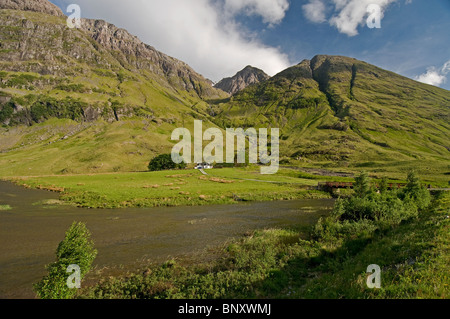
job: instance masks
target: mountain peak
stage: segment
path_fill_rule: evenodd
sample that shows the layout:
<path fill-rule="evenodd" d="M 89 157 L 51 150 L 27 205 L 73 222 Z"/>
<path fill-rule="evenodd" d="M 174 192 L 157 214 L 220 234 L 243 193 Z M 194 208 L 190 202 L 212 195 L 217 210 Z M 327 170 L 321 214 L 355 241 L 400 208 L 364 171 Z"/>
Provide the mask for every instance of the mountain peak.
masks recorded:
<path fill-rule="evenodd" d="M 65 17 L 65 16 L 58 6 L 55 5 L 46 0 L 0 0 L 0 9 L 6 9 L 26 11 L 30 11 L 44 13 L 55 16 L 61 17 Z"/>
<path fill-rule="evenodd" d="M 248 65 L 234 76 L 233 77 L 225 78 L 215 85 L 215 87 L 220 89 L 228 93 L 233 95 L 249 86 L 250 85 L 259 83 L 268 79 L 269 77 L 265 72 L 261 70 L 250 65 Z"/>

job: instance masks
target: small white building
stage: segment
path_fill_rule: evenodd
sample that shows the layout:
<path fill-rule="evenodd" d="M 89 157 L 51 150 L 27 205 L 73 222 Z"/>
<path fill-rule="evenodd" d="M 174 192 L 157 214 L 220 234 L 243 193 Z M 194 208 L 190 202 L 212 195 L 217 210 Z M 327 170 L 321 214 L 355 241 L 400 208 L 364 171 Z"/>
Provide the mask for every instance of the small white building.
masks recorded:
<path fill-rule="evenodd" d="M 196 169 L 213 169 L 213 165 L 209 163 L 198 163 L 195 168 Z"/>

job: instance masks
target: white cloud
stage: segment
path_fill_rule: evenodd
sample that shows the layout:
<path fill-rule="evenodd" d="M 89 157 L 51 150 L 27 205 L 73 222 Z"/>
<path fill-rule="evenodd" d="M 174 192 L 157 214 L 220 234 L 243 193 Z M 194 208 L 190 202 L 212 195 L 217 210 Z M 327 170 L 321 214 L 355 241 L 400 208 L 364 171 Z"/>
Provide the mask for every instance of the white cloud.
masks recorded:
<path fill-rule="evenodd" d="M 144 42 L 169 55 L 186 62 L 198 72 L 214 81 L 218 81 L 224 77 L 233 75 L 248 64 L 263 69 L 268 75 L 273 75 L 290 66 L 289 58 L 277 48 L 267 46 L 256 39 L 247 35 L 245 29 L 236 22 L 234 15 L 241 13 L 261 16 L 266 23 L 271 24 L 279 23 L 283 19 L 290 2 L 286 0 L 246 0 L 242 1 L 222 0 L 118 0 L 59 0 L 68 3 L 76 3 L 80 5 L 83 17 L 101 19 L 105 20 L 127 30 L 138 37 Z"/>
<path fill-rule="evenodd" d="M 346 34 L 349 36 L 356 36 L 358 33 L 358 27 L 365 25 L 369 14 L 367 11 L 368 5 L 378 5 L 381 9 L 381 20 L 384 16 L 384 13 L 388 6 L 397 0 L 328 0 L 329 6 L 333 11 L 333 15 L 328 20 L 331 26 L 333 26 L 337 28 L 339 32 Z M 323 22 L 327 20 L 326 15 L 326 6 L 324 0 L 309 0 L 308 4 L 303 6 L 305 16 L 310 20 L 314 22 Z"/>
<path fill-rule="evenodd" d="M 416 80 L 420 82 L 436 86 L 439 86 L 445 82 L 446 78 L 445 76 L 440 74 L 438 70 L 435 69 L 437 68 L 432 67 L 427 69 L 427 72 L 421 75 L 416 77 Z"/>
<path fill-rule="evenodd" d="M 369 5 L 376 5 L 380 6 L 381 10 L 381 19 L 383 18 L 386 7 L 396 0 L 333 0 L 339 13 L 330 19 L 330 24 L 338 29 L 342 33 L 346 34 L 350 36 L 354 36 L 358 34 L 357 27 L 361 26 L 366 24 L 366 20 L 368 16 L 367 9 Z"/>
<path fill-rule="evenodd" d="M 429 67 L 426 72 L 420 75 L 415 77 L 416 80 L 420 82 L 436 86 L 439 86 L 445 83 L 446 83 L 447 78 L 447 74 L 450 73 L 450 60 L 449 60 L 440 68 L 433 67 Z"/>
<path fill-rule="evenodd" d="M 230 11 L 233 13 L 237 13 L 243 11 L 245 11 L 247 15 L 260 15 L 265 23 L 276 24 L 280 23 L 283 19 L 287 10 L 289 9 L 289 4 L 288 0 L 225 0 L 225 9 Z"/>
<path fill-rule="evenodd" d="M 319 23 L 325 22 L 326 20 L 326 8 L 324 2 L 321 0 L 310 0 L 310 2 L 309 3 L 302 6 L 306 18 L 312 22 Z"/>

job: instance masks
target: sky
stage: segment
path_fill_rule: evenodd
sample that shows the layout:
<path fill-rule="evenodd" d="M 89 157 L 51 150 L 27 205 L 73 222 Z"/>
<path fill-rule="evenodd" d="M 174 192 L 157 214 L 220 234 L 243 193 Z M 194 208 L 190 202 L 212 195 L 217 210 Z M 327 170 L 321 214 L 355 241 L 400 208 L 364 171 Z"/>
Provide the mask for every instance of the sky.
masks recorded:
<path fill-rule="evenodd" d="M 260 68 L 272 76 L 288 67 L 299 63 L 305 59 L 311 59 L 317 54 L 340 55 L 352 57 L 416 80 L 450 90 L 450 0 L 50 0 L 68 15 L 67 8 L 69 4 L 79 4 L 82 18 L 102 19 L 127 30 L 158 50 L 187 63 L 198 72 L 215 82 L 233 75 L 248 65 Z"/>

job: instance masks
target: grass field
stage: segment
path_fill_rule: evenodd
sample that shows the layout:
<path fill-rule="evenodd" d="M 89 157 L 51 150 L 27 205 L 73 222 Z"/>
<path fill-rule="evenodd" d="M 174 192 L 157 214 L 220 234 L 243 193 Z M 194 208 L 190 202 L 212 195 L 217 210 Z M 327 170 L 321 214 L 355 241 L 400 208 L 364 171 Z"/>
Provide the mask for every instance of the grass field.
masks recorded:
<path fill-rule="evenodd" d="M 296 177 L 291 170 L 282 170 L 278 174 L 265 176 L 259 174 L 259 169 L 240 169 L 226 168 L 208 171 L 212 175 L 204 175 L 195 170 L 164 171 L 160 172 L 120 173 L 85 175 L 77 175 L 25 177 L 10 179 L 20 185 L 59 192 L 62 200 L 81 207 L 100 208 L 144 207 L 165 206 L 227 204 L 239 201 L 289 200 L 303 198 L 315 198 L 330 197 L 327 193 L 307 189 L 318 184 L 316 180 Z"/>
<path fill-rule="evenodd" d="M 96 208 L 111 208 L 198 205 L 221 204 L 230 204 L 241 201 L 291 200 L 293 199 L 330 197 L 327 193 L 315 190 L 318 182 L 331 181 L 353 182 L 355 176 L 367 167 L 356 167 L 319 169 L 312 165 L 301 168 L 281 168 L 276 175 L 261 175 L 259 167 L 255 166 L 236 168 L 227 168 L 208 170 L 208 175 L 204 175 L 196 170 L 181 170 L 154 172 L 138 172 L 93 174 L 8 177 L 3 178 L 23 186 L 54 191 L 60 193 L 60 199 L 67 203 L 81 207 Z M 395 167 L 386 167 L 380 166 L 380 170 L 370 167 L 371 176 L 374 182 L 385 176 L 390 177 L 389 182 L 405 182 L 406 173 L 402 172 L 411 166 L 405 165 L 400 172 L 395 172 Z M 425 184 L 435 187 L 447 187 L 446 176 L 429 171 L 422 180 Z M 341 194 L 351 193 L 351 190 L 341 190 Z"/>

